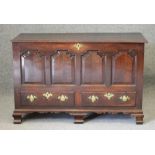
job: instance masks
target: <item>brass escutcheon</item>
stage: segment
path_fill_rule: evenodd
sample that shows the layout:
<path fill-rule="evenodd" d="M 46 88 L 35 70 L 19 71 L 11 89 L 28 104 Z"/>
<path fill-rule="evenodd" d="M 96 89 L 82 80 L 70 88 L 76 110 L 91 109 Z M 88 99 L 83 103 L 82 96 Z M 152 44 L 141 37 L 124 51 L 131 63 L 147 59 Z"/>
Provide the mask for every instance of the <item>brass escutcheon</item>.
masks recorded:
<path fill-rule="evenodd" d="M 83 46 L 79 43 L 77 43 L 73 46 L 76 46 L 74 47 L 78 49 L 76 50 L 81 50 L 79 49 Z"/>

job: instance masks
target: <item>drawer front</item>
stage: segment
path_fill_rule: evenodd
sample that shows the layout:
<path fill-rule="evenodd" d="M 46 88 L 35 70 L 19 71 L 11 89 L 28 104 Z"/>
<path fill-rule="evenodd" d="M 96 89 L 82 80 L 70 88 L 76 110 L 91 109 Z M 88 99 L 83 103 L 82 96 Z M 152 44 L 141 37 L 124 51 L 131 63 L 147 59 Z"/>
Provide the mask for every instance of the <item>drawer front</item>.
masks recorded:
<path fill-rule="evenodd" d="M 135 106 L 135 102 L 136 94 L 135 92 L 126 92 L 128 93 L 124 92 L 85 92 L 81 93 L 81 105 L 84 106 L 102 106 L 111 107 L 111 106 L 115 107 L 120 106 L 118 107 L 131 106 Z"/>
<path fill-rule="evenodd" d="M 45 106 L 74 106 L 75 100 L 74 101 L 75 96 L 74 98 L 74 93 L 72 92 L 61 92 L 61 93 L 47 91 L 49 92 L 41 91 L 38 92 L 36 91 L 32 92 L 21 92 L 21 104 L 24 105 L 38 106 L 38 105 L 42 106 L 46 105 Z"/>

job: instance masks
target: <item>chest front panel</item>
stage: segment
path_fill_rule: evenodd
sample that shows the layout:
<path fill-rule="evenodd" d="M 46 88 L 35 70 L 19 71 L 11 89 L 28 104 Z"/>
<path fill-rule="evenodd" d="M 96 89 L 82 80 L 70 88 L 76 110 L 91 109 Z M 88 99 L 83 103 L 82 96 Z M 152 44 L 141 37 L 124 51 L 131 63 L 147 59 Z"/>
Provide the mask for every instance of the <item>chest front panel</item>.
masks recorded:
<path fill-rule="evenodd" d="M 143 56 L 142 49 L 143 51 L 143 44 L 99 44 L 81 43 L 81 48 L 79 49 L 76 48 L 75 43 L 61 44 L 48 43 L 44 44 L 35 43 L 19 43 L 19 50 L 20 59 L 19 63 L 20 69 L 21 88 L 22 92 L 21 100 L 25 94 L 29 95 L 33 94 L 33 90 L 29 92 L 24 90 L 31 88 L 36 89 L 43 94 L 45 93 L 47 88 L 50 89 L 51 94 L 59 91 L 60 95 L 66 92 L 71 91 L 75 94 L 73 98 L 67 101 L 70 102 L 66 106 L 70 105 L 72 106 L 76 105 L 81 107 L 90 106 L 122 106 L 138 106 L 136 95 L 137 87 L 137 73 L 140 61 Z M 98 104 L 89 104 L 88 97 L 93 96 L 92 91 L 97 95 L 93 95 L 100 99 Z M 112 93 L 115 97 L 115 102 L 117 99 L 118 104 L 114 104 L 114 100 L 106 100 L 105 93 Z M 128 94 L 129 100 L 121 102 L 120 97 L 124 94 Z M 37 103 L 41 104 L 44 100 L 38 98 L 34 101 L 37 102 L 33 106 L 37 105 Z M 53 106 L 60 106 L 62 104 L 47 104 Z M 21 102 L 26 104 L 26 98 Z M 40 87 L 44 87 L 44 91 L 40 90 Z M 70 93 L 68 95 L 67 98 L 70 97 Z M 112 103 L 107 105 L 107 102 Z M 118 97 L 118 90 L 120 94 Z M 33 104 L 27 104 L 30 106 Z M 75 101 L 73 104 L 73 100 Z"/>

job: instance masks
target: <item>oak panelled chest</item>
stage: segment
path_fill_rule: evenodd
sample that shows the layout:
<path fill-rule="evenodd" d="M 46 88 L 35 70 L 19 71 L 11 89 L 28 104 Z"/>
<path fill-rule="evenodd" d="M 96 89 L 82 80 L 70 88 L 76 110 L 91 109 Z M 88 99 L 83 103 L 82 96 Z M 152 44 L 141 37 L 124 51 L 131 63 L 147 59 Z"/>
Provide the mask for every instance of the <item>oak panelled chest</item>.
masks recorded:
<path fill-rule="evenodd" d="M 128 114 L 135 117 L 137 125 L 143 123 L 142 101 L 143 79 L 144 51 L 144 44 L 146 41 L 144 37 L 139 33 L 68 33 L 66 34 L 21 34 L 12 40 L 13 48 L 14 80 L 15 110 L 13 114 L 14 119 L 14 123 L 21 123 L 23 114 L 38 112 L 49 112 L 53 113 L 62 112 L 68 113 L 75 117 L 75 123 L 82 123 L 89 114 L 103 114 L 108 113 L 115 114 L 119 113 Z"/>

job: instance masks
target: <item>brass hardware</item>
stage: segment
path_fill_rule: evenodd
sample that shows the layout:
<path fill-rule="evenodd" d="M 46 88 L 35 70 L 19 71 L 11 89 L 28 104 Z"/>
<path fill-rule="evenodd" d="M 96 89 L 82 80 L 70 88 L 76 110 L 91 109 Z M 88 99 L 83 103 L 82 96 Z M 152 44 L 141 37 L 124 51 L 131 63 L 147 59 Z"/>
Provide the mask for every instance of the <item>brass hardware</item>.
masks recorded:
<path fill-rule="evenodd" d="M 109 100 L 115 95 L 111 93 L 106 93 L 104 96 Z"/>
<path fill-rule="evenodd" d="M 36 99 L 38 98 L 36 96 L 31 94 L 32 95 L 28 95 L 27 98 L 28 100 L 29 98 L 30 102 L 32 102 Z"/>
<path fill-rule="evenodd" d="M 68 97 L 64 95 L 60 95 L 62 96 L 58 96 L 58 99 L 63 102 L 66 100 L 68 100 Z"/>
<path fill-rule="evenodd" d="M 77 50 L 81 50 L 79 49 L 83 46 L 79 43 L 78 43 L 74 45 L 77 49 Z"/>
<path fill-rule="evenodd" d="M 130 97 L 125 95 L 124 95 L 120 97 L 120 101 L 121 100 L 124 102 L 128 101 L 129 99 L 130 101 Z"/>
<path fill-rule="evenodd" d="M 48 92 L 44 93 L 43 96 L 47 99 L 48 99 L 53 96 L 53 94 Z"/>
<path fill-rule="evenodd" d="M 94 103 L 97 99 L 98 101 L 99 97 L 94 95 L 90 96 L 87 98 L 92 101 L 90 102 L 93 102 Z"/>

